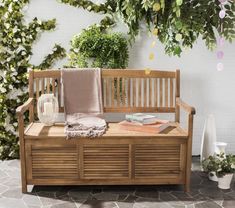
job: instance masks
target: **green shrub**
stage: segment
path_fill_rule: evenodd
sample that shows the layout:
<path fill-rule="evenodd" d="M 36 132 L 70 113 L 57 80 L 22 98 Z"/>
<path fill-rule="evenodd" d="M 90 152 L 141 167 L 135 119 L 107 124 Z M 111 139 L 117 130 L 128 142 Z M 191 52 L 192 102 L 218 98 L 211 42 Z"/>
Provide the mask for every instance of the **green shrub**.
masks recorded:
<path fill-rule="evenodd" d="M 128 45 L 127 41 L 124 36 L 120 33 L 108 33 L 100 27 L 96 25 L 94 25 L 82 31 L 81 34 L 74 36 L 71 42 L 72 47 L 70 51 L 69 58 L 69 62 L 68 67 L 81 67 L 79 68 L 88 67 L 113 68 L 126 68 L 128 64 L 129 53 L 128 50 Z"/>

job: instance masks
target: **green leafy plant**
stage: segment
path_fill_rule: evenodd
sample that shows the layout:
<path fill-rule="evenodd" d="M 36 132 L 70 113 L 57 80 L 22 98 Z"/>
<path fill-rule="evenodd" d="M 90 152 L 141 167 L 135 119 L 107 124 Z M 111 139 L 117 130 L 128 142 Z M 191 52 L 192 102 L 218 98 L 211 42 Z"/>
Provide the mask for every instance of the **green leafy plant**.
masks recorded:
<path fill-rule="evenodd" d="M 127 41 L 124 36 L 120 33 L 108 33 L 100 27 L 95 24 L 87 29 L 83 30 L 81 34 L 74 36 L 71 42 L 72 47 L 69 56 L 69 62 L 68 67 L 90 67 L 111 68 L 126 68 L 128 64 L 128 56 L 129 58 L 128 45 Z"/>
<path fill-rule="evenodd" d="M 213 173 L 210 172 L 215 172 L 216 174 L 216 172 L 219 168 L 219 162 L 220 162 L 218 157 L 215 155 L 211 156 L 210 156 L 206 159 L 202 161 L 202 167 L 204 171 L 208 173 L 212 176 L 213 176 Z"/>
<path fill-rule="evenodd" d="M 22 10 L 25 5 L 29 3 L 29 0 L 18 1 L 6 0 L 0 0 L 0 159 L 18 158 L 19 154 L 18 137 L 17 129 L 18 127 L 15 109 L 27 99 L 27 89 L 28 83 L 27 72 L 27 68 L 38 68 L 42 69 L 51 67 L 57 59 L 60 59 L 66 56 L 65 49 L 56 44 L 50 54 L 45 57 L 39 66 L 35 66 L 30 63 L 30 59 L 32 54 L 32 47 L 39 34 L 43 31 L 50 31 L 54 29 L 56 25 L 56 20 L 54 19 L 46 21 L 41 21 L 35 17 L 29 24 L 25 24 Z"/>
<path fill-rule="evenodd" d="M 116 19 L 117 14 L 120 16 L 129 29 L 130 40 L 134 40 L 138 34 L 143 22 L 146 24 L 150 31 L 155 29 L 158 31 L 156 35 L 158 39 L 162 42 L 165 47 L 165 52 L 170 55 L 175 55 L 179 56 L 184 48 L 192 48 L 198 38 L 202 38 L 205 42 L 206 45 L 210 50 L 215 48 L 216 44 L 216 35 L 224 36 L 226 40 L 231 42 L 235 37 L 235 5 L 233 0 L 227 0 L 225 5 L 226 15 L 222 21 L 219 17 L 219 13 L 221 9 L 219 1 L 211 0 L 173 0 L 169 1 L 163 0 L 138 0 L 134 1 L 126 0 L 108 0 L 103 4 L 96 4 L 90 1 L 84 0 L 79 1 L 75 0 L 62 0 L 60 1 L 77 7 L 81 7 L 89 11 L 110 14 Z M 223 24 L 223 30 L 221 30 L 221 24 Z"/>
<path fill-rule="evenodd" d="M 203 160 L 202 165 L 204 171 L 209 173 L 212 172 L 216 172 L 217 177 L 222 177 L 227 174 L 235 172 L 235 155 L 230 154 L 226 155 L 224 153 L 220 153 L 220 154 L 209 156 L 207 159 Z"/>

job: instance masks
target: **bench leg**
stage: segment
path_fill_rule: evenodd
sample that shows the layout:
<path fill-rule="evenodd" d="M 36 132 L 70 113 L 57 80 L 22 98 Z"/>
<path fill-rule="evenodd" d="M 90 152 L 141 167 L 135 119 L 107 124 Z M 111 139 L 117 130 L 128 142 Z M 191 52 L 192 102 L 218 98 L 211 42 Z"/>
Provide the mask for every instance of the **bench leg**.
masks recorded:
<path fill-rule="evenodd" d="M 27 185 L 22 183 L 22 193 L 27 193 Z"/>
<path fill-rule="evenodd" d="M 184 186 L 184 190 L 186 193 L 190 192 L 190 184 L 185 184 Z"/>

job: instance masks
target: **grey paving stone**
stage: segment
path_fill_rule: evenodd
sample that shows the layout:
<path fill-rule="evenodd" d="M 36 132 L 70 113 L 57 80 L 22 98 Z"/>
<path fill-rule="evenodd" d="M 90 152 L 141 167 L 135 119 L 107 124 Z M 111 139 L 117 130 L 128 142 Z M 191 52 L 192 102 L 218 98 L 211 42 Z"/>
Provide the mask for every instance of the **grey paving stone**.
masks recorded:
<path fill-rule="evenodd" d="M 8 176 L 4 171 L 0 170 L 0 178 L 4 178 Z"/>
<path fill-rule="evenodd" d="M 0 194 L 8 190 L 8 186 L 4 185 L 1 185 L 0 183 Z"/>
<path fill-rule="evenodd" d="M 18 160 L 13 160 L 9 161 L 7 165 L 11 167 L 17 168 L 20 169 L 20 161 Z"/>
<path fill-rule="evenodd" d="M 52 207 L 50 208 L 77 208 L 76 204 L 72 202 L 67 202 L 63 203 L 50 206 Z"/>
<path fill-rule="evenodd" d="M 29 206 L 40 206 L 38 207 L 42 206 L 42 203 L 37 195 L 31 194 L 25 194 L 23 197 L 23 201 Z"/>
<path fill-rule="evenodd" d="M 119 202 L 123 201 L 128 198 L 129 195 L 124 194 L 120 194 L 118 197 L 117 201 Z"/>
<path fill-rule="evenodd" d="M 0 207 L 3 208 L 27 208 L 27 207 L 23 201 L 24 200 L 19 199 L 9 198 L 0 198 Z"/>
<path fill-rule="evenodd" d="M 115 204 L 117 204 L 119 208 L 133 208 L 134 204 L 135 203 L 127 202 L 118 202 Z"/>
<path fill-rule="evenodd" d="M 150 201 L 146 200 L 147 201 L 143 201 L 134 203 L 134 204 L 133 208 L 172 208 L 172 206 L 165 202 L 154 201 Z"/>
<path fill-rule="evenodd" d="M 220 206 L 214 202 L 212 201 L 207 201 L 197 204 L 195 204 L 195 208 L 221 208 L 221 206 Z"/>
<path fill-rule="evenodd" d="M 199 190 L 202 195 L 203 193 L 203 195 L 212 199 L 216 199 L 219 200 L 223 199 L 224 195 L 222 191 L 216 186 L 217 187 L 205 187 Z"/>
<path fill-rule="evenodd" d="M 117 208 L 116 204 L 113 202 L 107 202 L 96 200 L 88 200 L 84 202 L 79 208 Z"/>
<path fill-rule="evenodd" d="M 99 200 L 110 201 L 117 201 L 119 196 L 118 194 L 107 192 L 102 192 L 100 193 L 94 194 L 93 197 Z"/>
<path fill-rule="evenodd" d="M 41 206 L 28 205 L 26 206 L 29 208 L 41 208 Z"/>
<path fill-rule="evenodd" d="M 147 187 L 145 188 L 138 188 L 135 193 L 135 196 L 139 197 L 148 198 L 159 199 L 159 192 L 156 190 L 151 188 L 147 188 Z"/>
<path fill-rule="evenodd" d="M 12 168 L 12 170 L 9 166 L 9 169 L 7 171 L 7 175 L 12 178 L 19 178 L 20 180 L 21 174 L 20 176 L 21 172 L 20 169 L 16 168 Z"/>
<path fill-rule="evenodd" d="M 135 186 L 112 186 L 108 187 L 110 186 L 106 186 L 104 187 L 103 188 L 103 192 L 113 193 L 120 194 L 130 194 L 134 193 L 134 192 L 136 188 Z"/>
<path fill-rule="evenodd" d="M 10 187 L 14 187 L 21 186 L 21 179 L 19 178 L 9 178 L 9 179 L 4 181 L 3 184 Z"/>
<path fill-rule="evenodd" d="M 82 200 L 89 199 L 87 198 L 91 195 L 90 191 L 80 191 L 77 189 L 73 189 L 75 190 L 70 190 L 68 193 L 69 196 L 74 200 Z"/>
<path fill-rule="evenodd" d="M 191 181 L 191 191 L 188 193 L 184 193 L 183 186 L 179 185 L 142 186 L 34 186 L 32 190 L 32 194 L 21 194 L 21 186 L 19 166 L 19 160 L 14 160 L 12 161 L 8 161 L 0 162 L 0 208 L 64 208 L 119 208 L 216 208 L 220 207 L 227 208 L 235 208 L 235 181 L 233 181 L 230 190 L 219 190 L 216 182 L 209 181 L 207 176 L 204 172 L 196 171 L 192 172 Z"/>
<path fill-rule="evenodd" d="M 235 206 L 235 201 L 233 200 L 224 200 L 222 204 L 223 207 L 226 208 L 234 208 Z"/>
<path fill-rule="evenodd" d="M 23 196 L 22 192 L 20 188 L 15 188 L 17 189 L 10 189 L 3 193 L 2 192 L 2 196 L 6 197 L 7 198 L 12 198 L 21 199 Z"/>

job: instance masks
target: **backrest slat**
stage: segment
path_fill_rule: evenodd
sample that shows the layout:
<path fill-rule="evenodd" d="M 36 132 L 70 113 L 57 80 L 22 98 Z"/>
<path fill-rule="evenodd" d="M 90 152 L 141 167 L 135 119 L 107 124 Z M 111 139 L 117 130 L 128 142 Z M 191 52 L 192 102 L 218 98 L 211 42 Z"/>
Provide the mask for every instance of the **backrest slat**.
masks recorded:
<path fill-rule="evenodd" d="M 55 83 L 55 79 L 53 77 L 52 80 L 52 92 L 55 96 L 56 94 Z"/>
<path fill-rule="evenodd" d="M 137 92 L 136 91 L 137 83 L 137 79 L 136 78 L 132 78 L 132 82 L 133 96 L 133 100 L 132 98 L 133 103 L 133 107 L 136 107 L 136 96 L 137 98 L 136 94 Z"/>
<path fill-rule="evenodd" d="M 36 78 L 36 97 L 37 101 L 40 95 L 39 82 L 39 78 Z"/>
<path fill-rule="evenodd" d="M 121 100 L 122 106 L 126 106 L 126 98 L 125 100 L 126 96 L 126 79 L 124 78 L 120 78 L 121 80 L 121 87 L 122 85 L 121 94 Z"/>
<path fill-rule="evenodd" d="M 175 112 L 175 98 L 180 95 L 180 82 L 179 78 L 180 74 L 179 70 L 175 71 L 158 71 L 152 70 L 149 74 L 145 73 L 145 70 L 119 69 L 102 69 L 102 90 L 103 96 L 104 112 L 171 112 Z M 35 70 L 30 73 L 31 79 L 34 83 L 29 89 L 32 96 L 34 95 L 37 100 L 41 94 L 48 93 L 53 93 L 58 99 L 60 112 L 63 112 L 63 99 L 61 81 L 61 70 L 51 70 L 39 71 Z"/>
<path fill-rule="evenodd" d="M 153 81 L 152 83 L 153 79 L 151 78 L 149 78 L 149 107 L 152 107 L 153 105 L 153 93 L 152 95 L 153 91 L 153 89 L 152 91 L 153 87 Z"/>
<path fill-rule="evenodd" d="M 168 107 L 168 78 L 165 78 L 165 94 L 164 92 L 165 96 L 165 106 Z"/>
<path fill-rule="evenodd" d="M 159 79 L 160 82 L 159 83 L 160 87 L 159 85 L 160 95 L 160 102 L 159 106 L 162 107 L 163 107 L 163 81 L 161 77 L 160 80 Z"/>
<path fill-rule="evenodd" d="M 121 78 L 117 77 L 116 82 L 116 90 L 115 88 L 117 97 L 116 99 L 117 101 L 117 105 L 118 107 L 121 106 L 120 91 L 120 79 Z"/>
<path fill-rule="evenodd" d="M 158 107 L 159 106 L 158 103 L 159 91 L 158 82 L 158 78 L 155 78 L 154 81 L 154 88 L 155 102 L 155 106 Z"/>
<path fill-rule="evenodd" d="M 147 107 L 147 91 L 148 93 L 147 88 L 148 82 L 148 78 L 147 78 L 145 79 L 144 79 L 143 83 L 144 87 L 143 85 L 144 93 L 144 107 Z"/>
<path fill-rule="evenodd" d="M 112 87 L 111 90 L 112 88 L 111 94 L 112 92 L 111 106 L 111 107 L 115 107 L 115 82 L 114 78 L 110 79 L 112 80 Z"/>
<path fill-rule="evenodd" d="M 174 94 L 173 89 L 173 78 L 170 78 L 170 107 L 173 107 Z"/>
<path fill-rule="evenodd" d="M 47 80 L 47 92 L 49 95 L 50 91 L 50 78 L 45 79 Z"/>
<path fill-rule="evenodd" d="M 131 79 L 129 78 L 127 78 L 128 85 L 127 88 L 127 101 L 128 99 L 127 103 L 127 107 L 130 106 L 131 106 Z"/>
<path fill-rule="evenodd" d="M 41 94 L 44 94 L 45 86 L 45 81 L 44 80 L 46 79 L 42 78 L 41 79 Z"/>
<path fill-rule="evenodd" d="M 142 80 L 140 77 L 138 80 L 138 107 L 141 107 L 142 105 Z"/>

